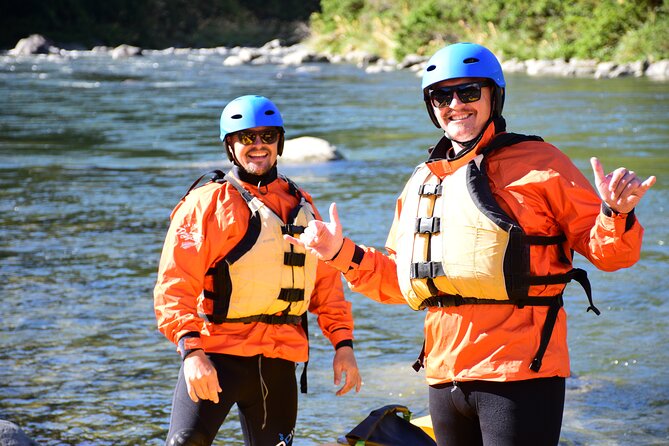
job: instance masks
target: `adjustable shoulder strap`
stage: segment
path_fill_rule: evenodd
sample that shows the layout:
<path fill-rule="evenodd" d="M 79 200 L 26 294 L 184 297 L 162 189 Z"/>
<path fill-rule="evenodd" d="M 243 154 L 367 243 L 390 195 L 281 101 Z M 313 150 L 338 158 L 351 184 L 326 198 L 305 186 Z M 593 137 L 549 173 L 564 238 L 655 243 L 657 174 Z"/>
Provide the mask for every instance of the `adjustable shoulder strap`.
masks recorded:
<path fill-rule="evenodd" d="M 214 170 L 207 172 L 194 181 L 189 188 L 186 193 L 182 196 L 181 200 L 183 200 L 192 190 L 196 188 L 202 179 L 206 176 L 210 175 L 210 182 L 221 182 L 224 178 L 225 174 L 220 170 Z"/>

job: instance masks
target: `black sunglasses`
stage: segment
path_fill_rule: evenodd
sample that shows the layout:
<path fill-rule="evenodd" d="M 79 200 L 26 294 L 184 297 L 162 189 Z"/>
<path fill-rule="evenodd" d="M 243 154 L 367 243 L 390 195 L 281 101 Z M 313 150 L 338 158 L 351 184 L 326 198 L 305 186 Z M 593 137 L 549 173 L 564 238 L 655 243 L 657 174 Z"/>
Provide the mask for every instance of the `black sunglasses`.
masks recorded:
<path fill-rule="evenodd" d="M 439 108 L 444 108 L 449 107 L 454 97 L 455 92 L 462 103 L 471 103 L 480 100 L 482 88 L 491 84 L 484 81 L 482 82 L 475 82 L 439 88 L 429 92 L 430 101 L 433 106 Z"/>
<path fill-rule="evenodd" d="M 278 138 L 280 133 L 278 129 L 267 129 L 259 131 L 243 130 L 236 133 L 238 137 L 240 142 L 245 145 L 250 145 L 254 144 L 258 136 L 260 137 L 262 143 L 267 144 L 272 144 L 276 142 Z"/>

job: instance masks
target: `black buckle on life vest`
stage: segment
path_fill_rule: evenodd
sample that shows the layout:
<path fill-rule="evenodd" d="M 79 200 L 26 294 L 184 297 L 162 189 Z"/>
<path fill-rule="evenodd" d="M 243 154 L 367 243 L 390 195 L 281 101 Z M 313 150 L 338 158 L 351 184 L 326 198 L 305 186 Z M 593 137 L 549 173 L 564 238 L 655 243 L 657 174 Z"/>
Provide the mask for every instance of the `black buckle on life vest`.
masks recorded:
<path fill-rule="evenodd" d="M 440 262 L 416 262 L 411 264 L 410 269 L 410 273 L 411 279 L 422 279 L 439 277 L 445 275 L 442 263 Z"/>
<path fill-rule="evenodd" d="M 282 226 L 281 230 L 284 235 L 288 234 L 289 235 L 301 234 L 304 232 L 305 228 L 304 226 L 289 224 L 285 224 L 287 225 Z"/>
<path fill-rule="evenodd" d="M 304 300 L 304 295 L 305 291 L 304 289 L 288 288 L 282 288 L 279 294 L 278 299 L 283 301 L 290 302 L 299 302 Z"/>
<path fill-rule="evenodd" d="M 304 253 L 286 252 L 284 254 L 284 265 L 291 266 L 304 266 L 305 264 L 306 255 Z"/>
<path fill-rule="evenodd" d="M 416 220 L 415 229 L 416 233 L 440 233 L 440 217 L 417 217 Z"/>
<path fill-rule="evenodd" d="M 441 196 L 442 194 L 443 186 L 440 184 L 422 184 L 419 188 L 419 195 L 430 196 L 432 195 L 437 196 Z"/>

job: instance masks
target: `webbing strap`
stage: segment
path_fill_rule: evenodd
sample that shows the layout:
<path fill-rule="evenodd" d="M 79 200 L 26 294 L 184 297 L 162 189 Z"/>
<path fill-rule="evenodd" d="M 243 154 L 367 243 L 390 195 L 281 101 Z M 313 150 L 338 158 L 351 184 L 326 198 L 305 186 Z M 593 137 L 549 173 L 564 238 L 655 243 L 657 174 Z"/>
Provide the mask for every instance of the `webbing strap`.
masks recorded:
<path fill-rule="evenodd" d="M 527 306 L 551 306 L 554 300 L 549 297 L 529 296 L 522 298 L 518 298 L 511 300 L 486 299 L 447 294 L 447 295 L 434 296 L 426 299 L 421 303 L 421 308 L 430 307 L 442 307 L 442 308 L 472 304 L 514 305 L 520 308 Z"/>
<path fill-rule="evenodd" d="M 300 378 L 300 389 L 301 393 L 306 394 L 307 392 L 307 371 L 309 360 L 307 360 L 304 364 L 302 372 Z M 301 317 L 301 324 L 307 340 L 308 349 L 310 344 L 309 340 L 308 319 L 306 311 Z"/>
<path fill-rule="evenodd" d="M 546 276 L 531 276 L 527 278 L 529 285 L 544 285 L 568 283 L 573 280 L 579 283 L 585 291 L 589 304 L 586 311 L 592 311 L 597 315 L 601 314 L 600 310 L 595 306 L 593 301 L 591 285 L 585 270 L 578 268 L 574 268 L 566 273 Z"/>
<path fill-rule="evenodd" d="M 197 179 L 193 182 L 181 199 L 182 200 L 196 187 L 205 176 L 210 175 L 210 181 L 217 181 L 223 178 L 226 175 L 222 171 L 218 170 L 213 170 L 202 175 Z"/>
<path fill-rule="evenodd" d="M 563 243 L 568 240 L 564 234 L 555 236 L 547 236 L 525 235 L 524 238 L 528 244 L 542 246 L 555 245 Z"/>
<path fill-rule="evenodd" d="M 279 294 L 278 299 L 283 301 L 290 302 L 300 302 L 304 300 L 304 295 L 305 291 L 304 289 L 290 288 L 282 288 Z"/>
<path fill-rule="evenodd" d="M 542 364 L 543 357 L 545 353 L 551 337 L 555 324 L 559 310 L 563 305 L 563 301 L 560 295 L 557 299 L 553 299 L 546 316 L 546 319 L 542 328 L 539 347 L 532 362 L 531 361 L 530 369 L 535 372 L 539 371 Z"/>
<path fill-rule="evenodd" d="M 224 316 L 210 314 L 198 313 L 199 316 L 209 322 L 217 324 L 226 323 L 242 323 L 246 324 L 256 322 L 260 322 L 268 324 L 279 324 L 298 325 L 302 323 L 302 316 L 287 314 L 277 315 L 261 314 L 238 318 L 228 318 Z"/>

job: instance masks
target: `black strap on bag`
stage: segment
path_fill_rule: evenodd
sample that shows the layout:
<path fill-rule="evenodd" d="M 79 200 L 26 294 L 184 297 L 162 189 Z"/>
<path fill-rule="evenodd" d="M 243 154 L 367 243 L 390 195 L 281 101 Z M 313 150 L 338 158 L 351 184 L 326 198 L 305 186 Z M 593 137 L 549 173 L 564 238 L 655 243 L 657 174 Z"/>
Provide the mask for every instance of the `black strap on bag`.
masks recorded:
<path fill-rule="evenodd" d="M 435 441 L 419 427 L 410 422 L 411 413 L 407 407 L 402 405 L 391 404 L 372 411 L 369 416 L 354 428 L 345 436 L 349 445 L 384 446 L 436 446 Z"/>

